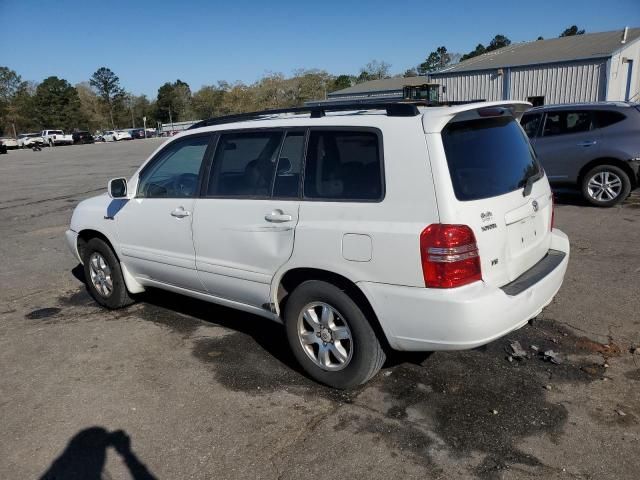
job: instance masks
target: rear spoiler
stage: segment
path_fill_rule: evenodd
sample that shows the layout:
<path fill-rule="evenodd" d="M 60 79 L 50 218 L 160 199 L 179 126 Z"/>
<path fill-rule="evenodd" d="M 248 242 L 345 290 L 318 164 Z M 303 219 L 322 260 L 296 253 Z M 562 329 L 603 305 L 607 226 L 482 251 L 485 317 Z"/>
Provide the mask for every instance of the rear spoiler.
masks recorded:
<path fill-rule="evenodd" d="M 512 116 L 518 121 L 526 111 L 532 108 L 532 104 L 524 101 L 495 101 L 493 102 L 481 102 L 448 107 L 437 107 L 426 110 L 422 120 L 425 133 L 440 133 L 447 124 L 452 121 L 461 121 L 477 119 L 489 117 Z"/>

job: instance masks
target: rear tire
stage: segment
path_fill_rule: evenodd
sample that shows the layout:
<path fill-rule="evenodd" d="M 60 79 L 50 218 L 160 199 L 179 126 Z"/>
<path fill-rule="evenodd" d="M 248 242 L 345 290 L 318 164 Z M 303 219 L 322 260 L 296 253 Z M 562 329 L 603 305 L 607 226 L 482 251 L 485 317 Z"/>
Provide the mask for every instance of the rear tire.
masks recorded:
<path fill-rule="evenodd" d="M 127 291 L 119 261 L 109 245 L 100 238 L 92 238 L 87 243 L 83 252 L 84 273 L 87 290 L 97 303 L 109 309 L 117 309 L 125 307 L 134 302 Z"/>
<path fill-rule="evenodd" d="M 368 381 L 381 369 L 386 357 L 380 343 L 373 329 L 361 309 L 344 291 L 329 283 L 311 279 L 299 285 L 290 295 L 286 305 L 284 315 L 286 332 L 289 344 L 296 358 L 305 371 L 317 381 L 337 389 L 351 389 Z"/>
<path fill-rule="evenodd" d="M 611 165 L 598 165 L 590 170 L 583 178 L 581 187 L 584 198 L 593 205 L 600 207 L 612 207 L 622 202 L 629 196 L 631 189 L 631 182 L 628 174 L 618 167 Z"/>

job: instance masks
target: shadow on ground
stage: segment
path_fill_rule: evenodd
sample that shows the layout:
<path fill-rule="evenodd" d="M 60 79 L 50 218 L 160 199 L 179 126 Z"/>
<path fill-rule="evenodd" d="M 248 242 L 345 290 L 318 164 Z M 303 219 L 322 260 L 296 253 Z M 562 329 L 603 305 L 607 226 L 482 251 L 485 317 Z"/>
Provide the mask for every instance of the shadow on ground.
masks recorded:
<path fill-rule="evenodd" d="M 522 439 L 534 435 L 547 435 L 552 442 L 561 435 L 568 417 L 565 405 L 549 401 L 549 391 L 572 385 L 601 380 L 605 373 L 603 362 L 594 364 L 594 358 L 620 355 L 622 350 L 614 345 L 604 345 L 579 337 L 550 319 L 540 320 L 480 349 L 458 352 L 438 352 L 431 355 L 409 356 L 396 355 L 370 384 L 350 392 L 340 392 L 318 385 L 303 374 L 288 347 L 283 327 L 266 319 L 171 293 L 152 290 L 138 297 L 139 303 L 125 310 L 110 313 L 108 319 L 132 317 L 162 325 L 191 342 L 193 356 L 211 366 L 216 381 L 233 391 L 256 395 L 287 391 L 312 401 L 321 398 L 340 404 L 353 404 L 363 408 L 362 414 L 338 412 L 339 424 L 334 427 L 356 433 L 367 432 L 388 443 L 388 448 L 410 456 L 414 462 L 432 466 L 432 448 L 443 445 L 455 458 L 468 459 L 480 452 L 482 459 L 475 472 L 481 478 L 497 478 L 501 471 L 517 464 L 544 469 L 544 465 L 534 456 L 520 451 L 517 446 Z M 60 298 L 59 305 L 86 305 L 91 300 L 83 289 Z M 527 352 L 526 358 L 509 360 L 511 344 L 517 340 Z M 550 350 L 559 352 L 560 364 L 550 363 L 539 353 Z M 194 334 L 199 327 L 222 328 L 211 335 L 201 332 Z"/>
<path fill-rule="evenodd" d="M 131 439 L 124 431 L 120 430 L 109 432 L 103 427 L 94 426 L 83 430 L 78 433 L 70 440 L 62 454 L 57 458 L 40 478 L 40 480 L 102 480 L 105 476 L 104 468 L 107 454 L 107 448 L 112 447 L 120 455 L 133 480 L 155 480 L 156 478 L 140 460 L 131 448 Z"/>

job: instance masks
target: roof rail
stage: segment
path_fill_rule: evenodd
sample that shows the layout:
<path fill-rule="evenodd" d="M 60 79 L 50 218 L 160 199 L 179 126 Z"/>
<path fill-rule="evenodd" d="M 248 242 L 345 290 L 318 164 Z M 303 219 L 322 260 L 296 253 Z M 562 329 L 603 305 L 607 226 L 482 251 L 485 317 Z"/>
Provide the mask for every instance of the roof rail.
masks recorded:
<path fill-rule="evenodd" d="M 386 110 L 387 116 L 406 117 L 416 116 L 420 114 L 417 106 L 428 106 L 432 104 L 425 101 L 401 101 L 399 102 L 383 102 L 379 103 L 365 102 L 359 102 L 343 103 L 331 105 L 295 107 L 279 109 L 274 109 L 252 112 L 215 117 L 195 123 L 188 129 L 193 129 L 208 126 L 237 122 L 237 121 L 258 119 L 265 116 L 289 113 L 310 113 L 311 118 L 321 118 L 329 111 L 378 110 Z"/>

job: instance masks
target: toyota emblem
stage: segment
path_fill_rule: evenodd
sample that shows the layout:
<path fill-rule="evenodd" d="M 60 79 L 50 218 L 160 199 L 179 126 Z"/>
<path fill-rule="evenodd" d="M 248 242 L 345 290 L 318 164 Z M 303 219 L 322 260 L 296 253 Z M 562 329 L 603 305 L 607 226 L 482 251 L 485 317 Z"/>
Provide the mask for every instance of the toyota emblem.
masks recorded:
<path fill-rule="evenodd" d="M 538 202 L 535 200 L 533 200 L 532 203 L 533 210 L 534 212 L 538 212 L 539 208 Z"/>

